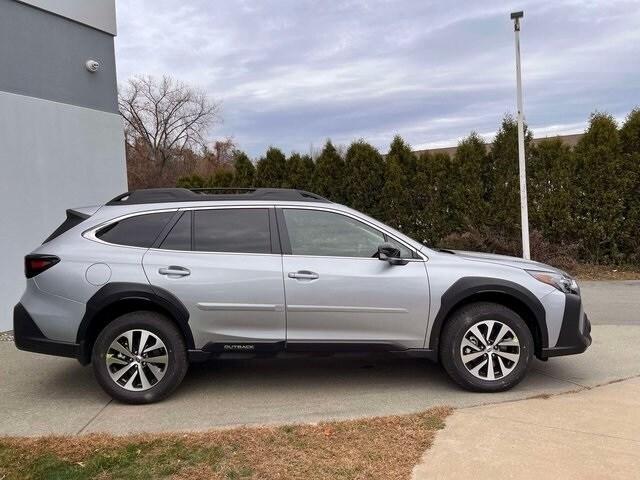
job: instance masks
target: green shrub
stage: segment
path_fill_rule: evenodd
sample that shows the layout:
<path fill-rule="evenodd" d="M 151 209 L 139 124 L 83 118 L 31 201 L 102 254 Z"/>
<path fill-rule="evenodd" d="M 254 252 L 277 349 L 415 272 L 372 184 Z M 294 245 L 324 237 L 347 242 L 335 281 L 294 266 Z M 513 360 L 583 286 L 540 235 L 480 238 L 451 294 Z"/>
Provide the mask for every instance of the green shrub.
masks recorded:
<path fill-rule="evenodd" d="M 625 170 L 619 133 L 613 117 L 607 114 L 596 113 L 591 116 L 588 129 L 575 147 L 576 164 L 575 187 L 575 196 L 576 206 L 574 235 L 581 237 L 583 256 L 594 262 L 616 262 L 622 260 L 621 251 L 621 235 L 623 231 L 625 206 L 629 191 L 629 176 Z"/>
<path fill-rule="evenodd" d="M 477 133 L 473 132 L 459 143 L 455 155 L 452 161 L 452 169 L 449 190 L 452 214 L 455 230 L 464 231 L 484 225 L 488 219 L 488 205 L 486 199 L 486 183 L 483 178 L 488 166 L 488 157 L 483 139 Z"/>
<path fill-rule="evenodd" d="M 351 144 L 345 156 L 344 193 L 348 206 L 374 216 L 379 216 L 381 194 L 384 183 L 385 164 L 379 151 L 362 139 Z"/>
<path fill-rule="evenodd" d="M 311 190 L 314 170 L 314 163 L 310 156 L 293 153 L 286 162 L 286 176 L 283 187 L 307 190 Z"/>
<path fill-rule="evenodd" d="M 390 150 L 385 159 L 385 170 L 384 183 L 379 211 L 383 219 L 391 226 L 409 234 L 413 233 L 416 217 L 418 213 L 413 196 L 416 188 L 414 184 L 417 165 L 417 159 L 410 146 L 402 140 L 400 136 L 396 135 L 391 143 Z"/>
<path fill-rule="evenodd" d="M 224 165 L 210 177 L 203 177 L 196 174 L 180 178 L 177 185 L 189 188 L 210 187 L 284 187 L 306 189 L 369 214 L 428 245 L 478 250 L 517 255 L 521 254 L 517 123 L 508 115 L 502 120 L 489 153 L 480 135 L 473 133 L 461 141 L 453 158 L 443 153 L 416 156 L 400 136 L 395 136 L 385 158 L 373 146 L 361 140 L 351 143 L 343 159 L 331 141 L 327 141 L 315 164 L 309 156 L 293 154 L 288 158 L 277 148 L 270 148 L 255 166 L 243 152 L 234 151 L 232 168 Z M 586 133 L 573 149 L 557 138 L 546 139 L 533 145 L 531 132 L 525 128 L 525 136 L 532 257 L 572 270 L 576 260 L 594 263 L 640 264 L 640 108 L 631 111 L 620 130 L 611 115 L 600 113 L 592 114 Z"/>
<path fill-rule="evenodd" d="M 285 184 L 286 174 L 286 158 L 282 151 L 274 147 L 270 147 L 267 151 L 265 156 L 258 161 L 256 169 L 255 182 L 255 186 L 260 187 L 265 187 L 280 188 Z"/>
<path fill-rule="evenodd" d="M 343 160 L 330 140 L 327 141 L 320 155 L 315 162 L 315 167 L 312 182 L 312 191 L 317 194 L 336 202 L 340 203 L 345 202 L 344 187 L 344 173 L 345 165 Z"/>
<path fill-rule="evenodd" d="M 248 188 L 254 186 L 255 168 L 253 164 L 245 153 L 237 150 L 234 153 L 233 168 L 234 172 L 232 186 L 242 188 Z"/>

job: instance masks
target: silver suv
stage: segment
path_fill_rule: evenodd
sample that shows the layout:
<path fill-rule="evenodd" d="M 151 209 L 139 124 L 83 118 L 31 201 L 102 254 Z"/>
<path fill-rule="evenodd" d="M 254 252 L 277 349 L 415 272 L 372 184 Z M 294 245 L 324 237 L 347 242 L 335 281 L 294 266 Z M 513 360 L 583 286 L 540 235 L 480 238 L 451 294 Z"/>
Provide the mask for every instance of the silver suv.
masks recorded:
<path fill-rule="evenodd" d="M 18 349 L 76 358 L 84 365 L 92 363 L 98 383 L 114 398 L 130 403 L 149 403 L 167 396 L 181 383 L 190 362 L 216 357 L 324 352 L 393 352 L 440 361 L 452 379 L 467 389 L 478 391 L 501 391 L 516 385 L 524 376 L 534 354 L 540 359 L 583 352 L 592 342 L 577 283 L 565 273 L 542 263 L 498 255 L 431 249 L 368 216 L 308 192 L 282 189 L 237 190 L 233 193 L 198 192 L 185 189 L 154 189 L 126 192 L 102 206 L 68 209 L 66 220 L 34 252 L 25 257 L 26 290 L 14 312 L 14 337 Z"/>

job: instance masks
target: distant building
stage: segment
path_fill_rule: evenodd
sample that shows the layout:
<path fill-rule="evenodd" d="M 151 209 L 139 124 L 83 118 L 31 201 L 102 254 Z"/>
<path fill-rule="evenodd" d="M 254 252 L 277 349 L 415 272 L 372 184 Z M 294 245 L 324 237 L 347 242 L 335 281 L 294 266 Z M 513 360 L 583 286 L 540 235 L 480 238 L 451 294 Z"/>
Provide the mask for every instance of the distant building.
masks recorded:
<path fill-rule="evenodd" d="M 580 138 L 585 134 L 573 134 L 569 135 L 545 137 L 534 138 L 532 143 L 536 144 L 544 140 L 558 138 L 564 143 L 572 147 L 576 145 Z M 413 152 L 419 155 L 427 153 L 433 154 L 444 153 L 448 154 L 451 156 L 455 155 L 457 150 L 457 146 L 452 146 L 448 147 L 444 147 L 429 149 L 417 150 Z M 487 151 L 490 151 L 492 147 L 492 143 L 486 143 Z"/>
<path fill-rule="evenodd" d="M 23 256 L 36 247 L 64 220 L 66 208 L 100 203 L 126 190 L 126 177 L 122 118 L 118 114 L 114 43 L 116 32 L 115 0 L 0 0 L 0 209 L 2 221 L 0 229 L 0 250 L 3 254 L 3 268 L 0 277 L 0 331 L 12 328 L 12 309 L 24 289 Z"/>

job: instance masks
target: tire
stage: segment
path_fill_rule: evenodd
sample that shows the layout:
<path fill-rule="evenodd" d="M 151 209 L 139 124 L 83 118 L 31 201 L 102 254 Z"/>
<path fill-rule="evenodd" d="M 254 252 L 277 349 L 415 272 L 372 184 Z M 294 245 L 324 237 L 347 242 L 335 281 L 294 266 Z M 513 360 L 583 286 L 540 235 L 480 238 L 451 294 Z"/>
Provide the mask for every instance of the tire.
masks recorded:
<path fill-rule="evenodd" d="M 92 351 L 92 363 L 95 376 L 98 382 L 107 394 L 122 402 L 132 404 L 141 404 L 157 402 L 172 393 L 182 381 L 188 369 L 188 361 L 185 343 L 181 333 L 169 319 L 159 313 L 147 311 L 137 311 L 125 314 L 110 322 L 98 335 Z"/>
<path fill-rule="evenodd" d="M 534 345 L 532 334 L 523 319 L 514 311 L 500 304 L 485 302 L 478 302 L 459 308 L 448 320 L 442 332 L 440 354 L 441 363 L 450 377 L 465 389 L 480 392 L 496 392 L 508 390 L 516 385 L 524 378 L 533 357 Z M 492 372 L 488 370 L 493 365 Z"/>

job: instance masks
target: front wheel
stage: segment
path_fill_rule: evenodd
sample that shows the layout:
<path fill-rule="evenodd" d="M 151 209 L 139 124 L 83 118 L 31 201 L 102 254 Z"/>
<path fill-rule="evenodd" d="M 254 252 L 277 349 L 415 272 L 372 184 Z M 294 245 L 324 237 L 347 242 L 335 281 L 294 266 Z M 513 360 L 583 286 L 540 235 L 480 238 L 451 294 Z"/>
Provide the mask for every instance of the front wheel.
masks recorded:
<path fill-rule="evenodd" d="M 455 312 L 448 321 L 443 331 L 440 354 L 443 366 L 452 379 L 468 390 L 486 392 L 495 392 L 510 389 L 523 379 L 533 356 L 534 344 L 531 332 L 522 318 L 514 311 L 502 305 L 488 302 L 480 302 L 465 306 Z"/>
<path fill-rule="evenodd" d="M 180 332 L 170 320 L 157 312 L 137 311 L 122 315 L 108 324 L 98 335 L 92 353 L 92 362 L 95 375 L 100 385 L 109 395 L 125 403 L 138 404 L 155 402 L 167 396 L 176 389 L 186 374 L 188 363 L 184 340 Z"/>

